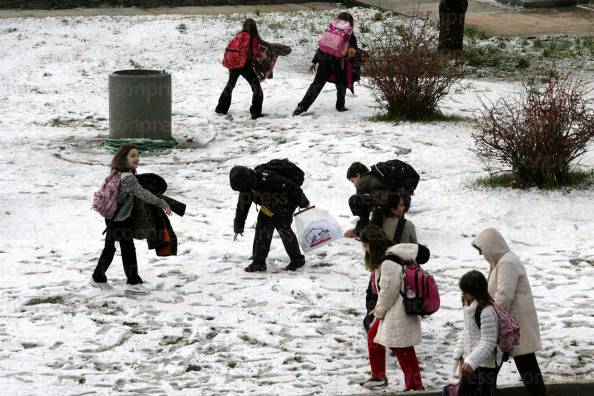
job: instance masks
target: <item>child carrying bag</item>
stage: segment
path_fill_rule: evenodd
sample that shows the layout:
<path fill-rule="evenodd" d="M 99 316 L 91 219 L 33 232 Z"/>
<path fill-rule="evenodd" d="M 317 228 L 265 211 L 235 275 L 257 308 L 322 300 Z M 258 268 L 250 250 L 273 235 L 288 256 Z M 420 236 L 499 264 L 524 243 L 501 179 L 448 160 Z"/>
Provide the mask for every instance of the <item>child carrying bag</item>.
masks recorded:
<path fill-rule="evenodd" d="M 318 248 L 338 239 L 342 238 L 342 231 L 340 226 L 332 216 L 327 211 L 313 207 L 295 213 L 295 224 L 297 231 L 298 240 L 304 252 L 308 252 Z"/>

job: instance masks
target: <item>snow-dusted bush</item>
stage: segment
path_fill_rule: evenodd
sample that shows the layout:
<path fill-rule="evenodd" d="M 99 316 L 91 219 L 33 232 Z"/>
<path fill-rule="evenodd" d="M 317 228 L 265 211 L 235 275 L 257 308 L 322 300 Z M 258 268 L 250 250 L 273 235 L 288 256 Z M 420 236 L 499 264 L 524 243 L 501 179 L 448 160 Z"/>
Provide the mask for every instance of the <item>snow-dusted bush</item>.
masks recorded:
<path fill-rule="evenodd" d="M 521 93 L 514 98 L 482 103 L 481 116 L 476 122 L 477 130 L 473 135 L 477 153 L 484 162 L 496 161 L 508 167 L 521 186 L 555 187 L 565 183 L 570 176 L 571 164 L 586 152 L 589 144 L 594 137 L 594 116 L 593 101 L 587 97 L 591 90 L 586 82 L 569 74 L 554 73 L 543 83 L 532 81 L 524 85 Z"/>
<path fill-rule="evenodd" d="M 371 90 L 380 108 L 394 118 L 415 119 L 438 113 L 438 103 L 445 96 L 452 85 L 462 77 L 462 70 L 451 57 L 437 50 L 437 37 L 428 19 L 415 16 L 408 24 L 400 25 L 386 23 L 382 34 L 376 35 L 368 41 L 369 59 L 364 66 L 364 75 L 369 77 L 362 83 Z"/>

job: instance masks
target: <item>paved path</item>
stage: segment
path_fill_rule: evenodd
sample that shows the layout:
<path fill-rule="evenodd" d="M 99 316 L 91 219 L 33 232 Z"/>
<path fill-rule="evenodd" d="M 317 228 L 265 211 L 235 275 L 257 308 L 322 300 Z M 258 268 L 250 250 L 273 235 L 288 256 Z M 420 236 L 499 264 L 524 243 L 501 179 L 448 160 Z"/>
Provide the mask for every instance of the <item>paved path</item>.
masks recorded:
<path fill-rule="evenodd" d="M 558 35 L 563 34 L 575 36 L 594 36 L 594 5 L 582 5 L 549 9 L 524 9 L 485 0 L 470 0 L 466 19 L 467 24 L 476 26 L 492 34 L 506 36 L 536 36 L 548 34 Z M 0 18 L 80 16 L 113 15 L 124 16 L 147 15 L 195 15 L 249 13 L 258 9 L 262 12 L 286 12 L 307 9 L 330 9 L 336 7 L 336 3 L 313 2 L 298 4 L 254 5 L 236 6 L 206 6 L 158 8 L 116 8 L 53 10 L 0 10 Z M 420 1 L 420 11 L 430 11 L 433 18 L 437 18 L 439 0 L 354 0 L 354 2 L 364 5 L 374 6 L 410 15 L 415 8 L 414 4 Z"/>
<path fill-rule="evenodd" d="M 336 3 L 310 2 L 311 3 L 288 4 L 257 4 L 237 6 L 199 6 L 177 7 L 143 8 L 132 7 L 128 8 L 81 8 L 61 10 L 0 10 L 0 18 L 38 17 L 36 18 L 71 16 L 96 16 L 100 15 L 115 16 L 180 15 L 210 15 L 215 14 L 252 13 L 259 9 L 261 13 L 272 12 L 286 12 L 302 10 L 323 9 L 331 9 L 336 8 Z"/>
<path fill-rule="evenodd" d="M 589 36 L 594 37 L 594 5 L 583 5 L 546 9 L 528 9 L 505 5 L 495 2 L 470 0 L 465 23 L 476 26 L 492 34 L 504 36 L 538 36 L 547 34 L 556 35 L 566 34 L 573 36 Z M 374 6 L 408 15 L 414 12 L 416 4 L 420 3 L 420 12 L 430 11 L 433 18 L 437 19 L 439 0 L 355 0 L 359 3 Z"/>

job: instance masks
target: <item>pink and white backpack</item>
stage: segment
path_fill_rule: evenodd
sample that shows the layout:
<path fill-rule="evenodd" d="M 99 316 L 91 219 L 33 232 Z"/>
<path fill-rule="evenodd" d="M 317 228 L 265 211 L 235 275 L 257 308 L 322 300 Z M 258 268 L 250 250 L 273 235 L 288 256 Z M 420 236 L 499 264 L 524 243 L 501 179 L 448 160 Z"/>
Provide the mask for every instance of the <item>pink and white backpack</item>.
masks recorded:
<path fill-rule="evenodd" d="M 512 352 L 515 346 L 519 345 L 520 337 L 520 327 L 517 320 L 506 312 L 503 308 L 496 304 L 491 304 L 496 313 L 498 318 L 498 330 L 497 343 L 500 349 L 504 352 Z"/>
<path fill-rule="evenodd" d="M 115 215 L 117 208 L 119 189 L 121 182 L 121 176 L 119 172 L 116 172 L 107 177 L 98 191 L 94 193 L 92 208 L 105 218 L 111 219 Z"/>
<path fill-rule="evenodd" d="M 387 255 L 383 259 L 393 261 L 401 265 L 403 269 L 403 284 L 400 293 L 403 299 L 406 313 L 410 315 L 416 315 L 427 316 L 436 312 L 440 306 L 440 299 L 438 287 L 433 276 L 424 270 L 416 263 L 406 264 L 402 262 L 401 258 L 395 255 Z"/>
<path fill-rule="evenodd" d="M 324 52 L 336 57 L 340 58 L 346 55 L 348 49 L 349 41 L 352 31 L 352 26 L 346 21 L 338 19 L 334 19 L 330 23 L 326 32 L 321 35 L 318 40 L 319 49 Z"/>

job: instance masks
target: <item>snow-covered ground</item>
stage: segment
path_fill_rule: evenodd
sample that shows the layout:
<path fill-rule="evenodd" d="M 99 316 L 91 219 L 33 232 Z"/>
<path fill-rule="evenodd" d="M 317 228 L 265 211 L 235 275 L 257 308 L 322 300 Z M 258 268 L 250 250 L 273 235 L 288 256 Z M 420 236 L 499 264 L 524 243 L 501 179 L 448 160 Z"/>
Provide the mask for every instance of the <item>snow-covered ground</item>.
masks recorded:
<path fill-rule="evenodd" d="M 264 83 L 266 117 L 253 122 L 247 115 L 251 93 L 243 79 L 237 84 L 230 118 L 216 116 L 213 110 L 228 75 L 220 62 L 225 43 L 239 27 L 243 16 L 196 17 L 15 19 L 0 20 L 0 267 L 0 385 L 2 394 L 188 394 L 241 394 L 266 395 L 351 394 L 364 391 L 356 384 L 368 375 L 366 344 L 362 322 L 367 281 L 360 244 L 346 239 L 308 255 L 306 267 L 293 274 L 281 270 L 288 262 L 279 239 L 274 239 L 267 274 L 248 274 L 242 270 L 249 262 L 256 210 L 252 211 L 244 239 L 233 243 L 232 224 L 237 195 L 228 187 L 228 170 L 235 164 L 255 165 L 273 158 L 290 157 L 306 171 L 305 191 L 314 204 L 331 210 L 345 229 L 354 223 L 346 201 L 354 189 L 344 176 L 352 161 L 371 163 L 396 157 L 408 161 L 423 174 L 408 218 L 416 223 L 419 239 L 431 248 L 433 258 L 426 266 L 439 280 L 443 305 L 439 312 L 423 321 L 423 342 L 417 349 L 427 387 L 442 387 L 450 370 L 453 342 L 462 325 L 457 281 L 465 271 L 489 267 L 470 247 L 471 236 L 489 225 L 499 228 L 526 264 L 539 312 L 544 349 L 538 356 L 547 381 L 593 379 L 594 317 L 592 283 L 594 272 L 594 207 L 591 191 L 554 192 L 471 189 L 468 182 L 485 174 L 471 149 L 470 124 L 387 124 L 367 120 L 375 112 L 370 94 L 359 86 L 347 99 L 348 113 L 334 112 L 334 86 L 328 86 L 306 116 L 289 116 L 313 78 L 305 72 L 315 48 L 315 37 L 335 12 L 272 14 L 257 17 L 262 37 L 291 45 L 295 52 L 279 61 L 274 79 Z M 124 275 L 117 255 L 108 275 L 119 291 L 105 295 L 89 288 L 88 281 L 102 248 L 103 220 L 90 209 L 90 198 L 108 171 L 110 155 L 94 148 L 108 133 L 107 75 L 114 70 L 130 68 L 131 63 L 172 72 L 174 96 L 174 137 L 192 147 L 164 156 L 143 157 L 140 171 L 161 173 L 169 183 L 169 194 L 189 204 L 186 216 L 171 218 L 181 244 L 178 257 L 158 258 L 140 241 L 136 243 L 141 275 L 155 292 L 144 298 L 123 296 Z M 472 116 L 480 95 L 491 97 L 516 90 L 513 84 L 466 80 L 457 86 L 441 105 L 444 112 Z M 518 383 L 520 379 L 513 364 L 504 364 L 500 384 Z M 403 388 L 401 373 L 389 356 L 391 391 Z M 374 10 L 354 9 L 355 20 L 371 20 Z M 594 167 L 594 156 L 590 152 L 583 161 L 584 166 Z"/>

